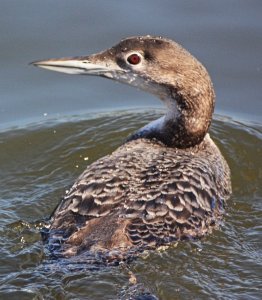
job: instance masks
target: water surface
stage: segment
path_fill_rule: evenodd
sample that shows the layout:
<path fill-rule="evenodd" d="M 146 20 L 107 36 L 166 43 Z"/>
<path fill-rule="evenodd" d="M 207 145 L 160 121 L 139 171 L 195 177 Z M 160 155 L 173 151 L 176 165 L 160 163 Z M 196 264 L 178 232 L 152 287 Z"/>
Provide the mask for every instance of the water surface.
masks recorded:
<path fill-rule="evenodd" d="M 173 0 L 91 1 L 79 0 L 69 1 L 1 0 L 0 5 L 0 186 L 0 299 L 126 299 L 145 290 L 162 299 L 260 299 L 262 287 L 261 248 L 261 217 L 262 195 L 261 180 L 262 74 L 262 24 L 261 19 L 262 1 L 234 1 L 222 0 L 215 2 L 206 0 L 178 1 Z M 101 79 L 83 76 L 71 76 L 39 70 L 27 64 L 32 61 L 47 58 L 90 54 L 109 47 L 124 37 L 143 34 L 162 35 L 175 40 L 184 46 L 204 63 L 211 75 L 217 96 L 215 120 L 212 125 L 211 133 L 229 163 L 232 172 L 233 194 L 228 203 L 227 212 L 222 228 L 199 242 L 180 243 L 164 252 L 152 252 L 138 259 L 127 267 L 103 268 L 73 260 L 53 262 L 41 241 L 40 228 L 60 200 L 65 191 L 88 164 L 117 148 L 128 134 L 161 114 L 159 101 L 146 94 L 129 87 Z M 129 283 L 131 270 L 137 278 L 137 286 Z"/>
<path fill-rule="evenodd" d="M 232 172 L 233 194 L 228 202 L 227 213 L 221 229 L 200 241 L 190 242 L 181 242 L 165 251 L 154 251 L 147 253 L 127 266 L 113 267 L 100 267 L 76 260 L 53 261 L 47 249 L 43 246 L 39 229 L 55 207 L 65 191 L 85 168 L 87 164 L 111 152 L 122 143 L 128 134 L 161 115 L 159 110 L 120 111 L 104 114 L 100 113 L 78 117 L 67 118 L 62 122 L 54 119 L 52 122 L 33 124 L 22 129 L 3 132 L 0 137 L 0 154 L 1 174 L 0 179 L 1 193 L 0 226 L 1 230 L 0 243 L 2 252 L 0 260 L 0 299 L 76 299 L 127 299 L 146 290 L 162 299 L 259 299 L 262 287 L 261 281 L 262 261 L 261 225 L 262 209 L 261 170 L 258 166 L 262 163 L 261 149 L 262 145 L 261 132 L 261 124 L 244 124 L 222 116 L 216 116 L 211 129 L 211 133 L 229 163 Z M 129 283 L 130 271 L 137 277 L 137 285 Z"/>

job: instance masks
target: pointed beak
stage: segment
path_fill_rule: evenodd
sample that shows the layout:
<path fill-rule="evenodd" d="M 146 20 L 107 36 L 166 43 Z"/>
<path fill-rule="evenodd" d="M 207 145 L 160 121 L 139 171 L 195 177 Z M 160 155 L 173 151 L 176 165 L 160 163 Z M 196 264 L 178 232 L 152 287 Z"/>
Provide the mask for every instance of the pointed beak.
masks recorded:
<path fill-rule="evenodd" d="M 99 76 L 103 76 L 111 78 L 115 76 L 112 75 L 116 72 L 122 71 L 116 64 L 110 63 L 106 63 L 103 61 L 98 61 L 91 56 L 84 56 L 86 57 L 80 56 L 82 57 L 70 57 L 66 58 L 52 59 L 37 61 L 30 63 L 35 66 L 53 71 L 55 71 L 70 74 L 94 75 Z"/>

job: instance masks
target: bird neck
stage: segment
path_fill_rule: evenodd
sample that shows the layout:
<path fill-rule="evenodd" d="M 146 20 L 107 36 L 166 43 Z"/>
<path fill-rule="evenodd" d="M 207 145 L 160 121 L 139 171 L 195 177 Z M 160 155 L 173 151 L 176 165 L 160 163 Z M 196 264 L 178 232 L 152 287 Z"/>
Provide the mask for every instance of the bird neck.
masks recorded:
<path fill-rule="evenodd" d="M 212 84 L 209 84 L 206 89 L 194 90 L 180 90 L 171 86 L 167 87 L 168 91 L 165 97 L 161 97 L 168 109 L 166 115 L 152 122 L 135 132 L 128 140 L 139 139 L 137 138 L 156 139 L 169 147 L 184 148 L 192 147 L 200 143 L 205 136 L 209 128 L 214 108 L 214 93 Z"/>

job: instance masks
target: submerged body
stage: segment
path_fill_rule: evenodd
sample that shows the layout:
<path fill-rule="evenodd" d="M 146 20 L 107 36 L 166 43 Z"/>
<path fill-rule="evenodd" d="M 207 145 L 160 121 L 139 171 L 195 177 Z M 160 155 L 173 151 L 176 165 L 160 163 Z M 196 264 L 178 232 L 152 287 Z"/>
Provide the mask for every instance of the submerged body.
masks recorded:
<path fill-rule="evenodd" d="M 49 231 L 47 237 L 50 245 L 58 245 L 58 251 L 67 257 L 88 251 L 95 253 L 107 253 L 109 257 L 118 259 L 125 258 L 128 253 L 169 244 L 177 240 L 190 237 L 200 237 L 211 231 L 223 215 L 225 201 L 231 193 L 230 172 L 227 164 L 217 147 L 207 133 L 211 120 L 214 104 L 214 94 L 212 84 L 204 67 L 193 57 L 181 47 L 171 40 L 147 36 L 130 38 L 122 41 L 117 45 L 101 53 L 86 57 L 69 58 L 36 62 L 35 65 L 49 69 L 74 74 L 100 75 L 136 86 L 157 95 L 166 103 L 168 110 L 164 117 L 139 130 L 130 137 L 127 142 L 110 155 L 106 156 L 91 164 L 77 180 L 51 216 Z"/>

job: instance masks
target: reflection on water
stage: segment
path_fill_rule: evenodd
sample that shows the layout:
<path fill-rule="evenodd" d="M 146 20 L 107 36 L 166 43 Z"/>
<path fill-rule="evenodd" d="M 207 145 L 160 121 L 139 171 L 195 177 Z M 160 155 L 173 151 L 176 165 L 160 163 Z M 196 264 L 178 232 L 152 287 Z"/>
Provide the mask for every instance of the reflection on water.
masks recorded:
<path fill-rule="evenodd" d="M 258 299 L 262 288 L 261 281 L 261 243 L 262 191 L 261 182 L 262 176 L 260 167 L 262 161 L 261 148 L 262 144 L 261 127 L 255 124 L 245 125 L 226 118 L 217 116 L 213 122 L 211 133 L 229 163 L 232 173 L 233 195 L 228 204 L 225 221 L 221 229 L 200 241 L 190 242 L 181 242 L 165 251 L 153 251 L 132 262 L 129 266 L 111 267 L 98 267 L 72 260 L 52 261 L 42 243 L 39 229 L 59 201 L 65 190 L 84 169 L 87 164 L 111 152 L 122 143 L 126 136 L 137 128 L 160 116 L 160 111 L 134 111 L 86 116 L 86 120 L 75 117 L 63 123 L 33 124 L 24 129 L 8 131 L 0 135 L 0 163 L 1 167 L 0 182 L 1 189 L 0 224 L 0 244 L 2 253 L 0 259 L 0 299 L 126 299 L 147 290 L 163 299 Z M 129 281 L 131 271 L 137 277 L 137 285 L 132 285 Z"/>

